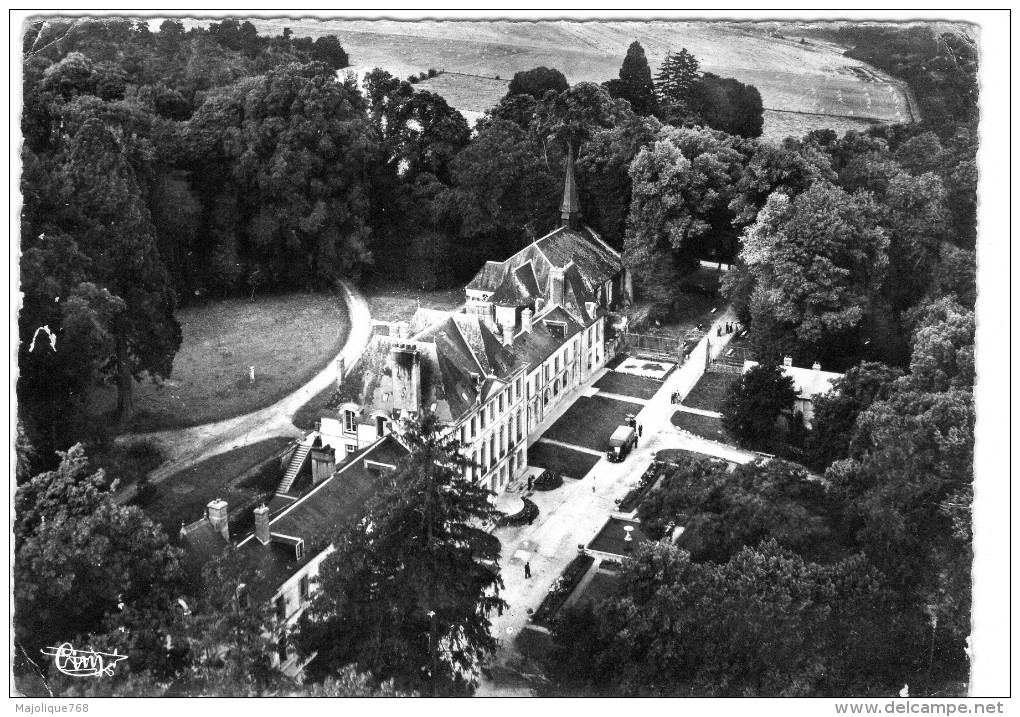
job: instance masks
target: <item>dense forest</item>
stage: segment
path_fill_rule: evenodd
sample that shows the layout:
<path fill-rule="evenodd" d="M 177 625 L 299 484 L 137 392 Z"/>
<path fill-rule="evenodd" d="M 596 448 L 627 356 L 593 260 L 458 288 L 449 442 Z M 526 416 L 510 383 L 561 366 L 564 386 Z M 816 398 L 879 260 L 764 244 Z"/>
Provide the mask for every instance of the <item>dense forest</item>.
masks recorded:
<path fill-rule="evenodd" d="M 228 19 L 201 28 L 113 19 L 36 21 L 25 33 L 18 388 L 16 575 L 20 645 L 93 634 L 92 645 L 134 649 L 132 670 L 166 679 L 183 674 L 207 693 L 228 693 L 247 665 L 256 665 L 252 692 L 281 690 L 256 638 L 269 614 L 232 615 L 215 587 L 229 581 L 229 559 L 208 567 L 198 594 L 207 621 L 184 624 L 173 602 L 184 588 L 180 553 L 141 510 L 117 505 L 110 493 L 116 470 L 100 461 L 108 424 L 130 418 L 134 382 L 170 378 L 182 335 L 174 313 L 182 306 L 259 293 L 330 290 L 337 282 L 379 276 L 425 288 L 458 286 L 488 259 L 501 259 L 557 226 L 566 153 L 575 153 L 585 221 L 625 255 L 641 305 L 663 314 L 683 298 L 682 286 L 701 258 L 733 263 L 721 290 L 754 335 L 760 360 L 819 361 L 846 374 L 834 394 L 820 402 L 815 428 L 796 454 L 832 488 L 823 495 L 802 483 L 804 469 L 786 464 L 724 476 L 701 464 L 676 469 L 677 497 L 642 519 L 702 521 L 689 546 L 651 550 L 625 571 L 626 596 L 596 611 L 574 615 L 556 633 L 560 664 L 549 669 L 560 689 L 584 693 L 708 694 L 743 653 L 743 670 L 716 694 L 881 694 L 907 673 L 934 693 L 966 672 L 963 643 L 969 630 L 969 507 L 972 481 L 977 152 L 977 50 L 967 37 L 910 26 L 843 29 L 849 53 L 908 81 L 921 106 L 923 122 L 843 134 L 824 129 L 778 142 L 762 141 L 762 99 L 754 87 L 705 72 L 687 50 L 670 54 L 654 77 L 639 43 L 631 45 L 616 79 L 571 85 L 555 67 L 517 73 L 506 96 L 472 127 L 444 99 L 378 69 L 353 78 L 340 37 L 260 36 L 251 23 Z M 678 618 L 678 602 L 660 601 L 651 578 L 666 580 L 701 609 L 683 614 L 704 651 L 688 653 L 632 627 Z M 747 635 L 725 617 L 753 609 L 768 630 L 768 653 L 746 651 Z M 87 397 L 102 382 L 118 386 L 118 415 L 102 421 L 86 412 Z M 234 645 L 226 663 L 158 647 L 187 641 Z M 99 566 L 88 546 L 64 550 L 73 534 L 104 540 L 110 559 Z M 67 616 L 46 611 L 72 596 L 83 581 L 99 587 Z M 755 530 L 722 536 L 720 514 L 738 524 L 757 509 Z M 345 674 L 346 691 L 372 693 L 362 674 Z M 770 586 L 765 603 L 726 586 Z M 855 643 L 837 644 L 849 621 L 866 626 Z M 615 671 L 624 648 L 641 674 Z M 811 517 L 811 551 L 793 523 Z M 80 583 L 46 582 L 69 568 Z M 733 654 L 714 651 L 723 634 Z M 884 652 L 866 654 L 873 638 Z"/>

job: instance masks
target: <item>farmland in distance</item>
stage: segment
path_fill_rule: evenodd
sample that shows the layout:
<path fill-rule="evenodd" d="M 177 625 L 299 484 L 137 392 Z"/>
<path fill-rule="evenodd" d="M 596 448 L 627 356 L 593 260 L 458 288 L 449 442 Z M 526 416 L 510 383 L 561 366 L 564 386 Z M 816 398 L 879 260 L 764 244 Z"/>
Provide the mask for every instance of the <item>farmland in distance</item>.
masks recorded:
<path fill-rule="evenodd" d="M 433 68 L 447 72 L 416 87 L 436 92 L 471 119 L 495 104 L 505 93 L 508 82 L 515 72 L 543 65 L 561 69 L 571 83 L 586 81 L 600 82 L 616 77 L 629 44 L 636 38 L 644 47 L 654 74 L 667 52 L 686 48 L 699 59 L 703 70 L 755 85 L 764 99 L 766 137 L 776 139 L 822 127 L 843 130 L 914 119 L 902 84 L 868 65 L 841 55 L 845 48 L 820 38 L 805 24 L 803 38 L 796 33 L 800 26 L 786 24 L 780 33 L 774 25 L 749 23 L 651 21 L 647 22 L 373 21 L 368 20 L 252 19 L 261 32 L 277 34 L 289 26 L 297 36 L 336 34 L 349 54 L 353 70 L 359 77 L 374 67 L 381 67 L 402 78 Z"/>

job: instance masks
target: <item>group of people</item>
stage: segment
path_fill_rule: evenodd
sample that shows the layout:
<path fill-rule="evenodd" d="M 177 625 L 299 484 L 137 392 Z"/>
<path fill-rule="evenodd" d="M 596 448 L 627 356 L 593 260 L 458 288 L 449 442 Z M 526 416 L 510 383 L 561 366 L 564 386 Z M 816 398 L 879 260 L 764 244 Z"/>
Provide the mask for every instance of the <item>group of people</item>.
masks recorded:
<path fill-rule="evenodd" d="M 730 334 L 736 331 L 737 327 L 736 323 L 727 322 L 723 325 L 717 326 L 717 336 L 722 336 L 724 332 L 726 334 Z"/>

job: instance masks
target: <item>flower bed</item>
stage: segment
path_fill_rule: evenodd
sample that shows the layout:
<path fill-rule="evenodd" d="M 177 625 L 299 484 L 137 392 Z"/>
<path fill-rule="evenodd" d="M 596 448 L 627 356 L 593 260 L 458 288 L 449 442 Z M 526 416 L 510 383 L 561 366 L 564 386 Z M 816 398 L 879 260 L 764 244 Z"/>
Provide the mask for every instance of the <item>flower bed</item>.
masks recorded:
<path fill-rule="evenodd" d="M 501 527 L 508 526 L 519 526 L 528 524 L 536 518 L 540 511 L 535 503 L 526 498 L 523 498 L 524 508 L 516 514 L 510 515 L 505 515 L 500 518 L 497 525 Z"/>
<path fill-rule="evenodd" d="M 546 470 L 534 481 L 533 488 L 538 491 L 550 491 L 562 486 L 564 481 L 562 476 L 550 470 Z"/>
<path fill-rule="evenodd" d="M 576 556 L 552 585 L 548 593 L 531 619 L 533 623 L 548 627 L 571 594 L 594 562 L 594 558 L 585 553 Z"/>
<path fill-rule="evenodd" d="M 645 472 L 640 480 L 639 485 L 630 490 L 619 504 L 617 509 L 622 513 L 629 513 L 636 509 L 645 496 L 657 480 L 660 467 L 659 461 L 654 461 L 651 465 Z"/>

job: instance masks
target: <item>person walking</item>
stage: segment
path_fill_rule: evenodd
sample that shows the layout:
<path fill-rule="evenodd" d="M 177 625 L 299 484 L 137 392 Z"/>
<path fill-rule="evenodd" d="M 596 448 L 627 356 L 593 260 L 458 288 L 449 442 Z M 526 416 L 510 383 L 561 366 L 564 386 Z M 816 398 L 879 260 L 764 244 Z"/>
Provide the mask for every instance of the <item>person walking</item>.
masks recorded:
<path fill-rule="evenodd" d="M 528 478 L 527 485 L 527 489 L 529 492 L 532 491 L 533 487 L 533 476 L 529 476 Z"/>
<path fill-rule="evenodd" d="M 526 562 L 524 567 L 525 577 L 526 579 L 530 579 L 531 575 L 531 573 L 530 562 Z"/>
<path fill-rule="evenodd" d="M 637 427 L 637 431 L 639 439 L 641 437 L 643 432 L 643 428 L 642 424 L 639 423 Z"/>

